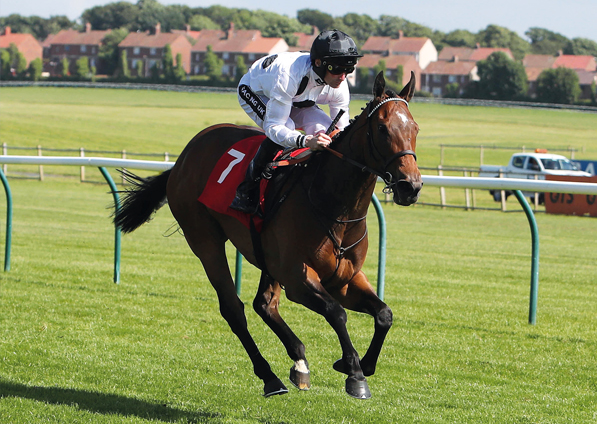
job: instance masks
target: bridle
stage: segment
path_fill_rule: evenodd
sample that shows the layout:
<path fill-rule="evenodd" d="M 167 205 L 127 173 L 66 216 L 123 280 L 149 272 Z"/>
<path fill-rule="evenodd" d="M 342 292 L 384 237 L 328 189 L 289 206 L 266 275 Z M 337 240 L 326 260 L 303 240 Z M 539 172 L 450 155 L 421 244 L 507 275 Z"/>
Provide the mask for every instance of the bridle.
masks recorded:
<path fill-rule="evenodd" d="M 417 156 L 413 150 L 403 150 L 395 154 L 386 161 L 382 172 L 360 163 L 344 155 L 329 147 L 325 147 L 326 150 L 339 158 L 359 168 L 363 171 L 366 171 L 381 178 L 386 185 L 383 190 L 384 194 L 391 192 L 396 184 L 392 175 L 387 169 L 392 162 L 401 157 L 408 155 L 412 155 L 416 162 Z M 367 140 L 372 150 L 377 151 L 382 156 L 374 143 L 372 134 L 371 117 L 382 105 L 391 101 L 403 102 L 408 108 L 409 104 L 405 99 L 397 97 L 387 98 L 380 102 L 367 113 Z M 370 103 L 367 107 L 371 108 Z"/>

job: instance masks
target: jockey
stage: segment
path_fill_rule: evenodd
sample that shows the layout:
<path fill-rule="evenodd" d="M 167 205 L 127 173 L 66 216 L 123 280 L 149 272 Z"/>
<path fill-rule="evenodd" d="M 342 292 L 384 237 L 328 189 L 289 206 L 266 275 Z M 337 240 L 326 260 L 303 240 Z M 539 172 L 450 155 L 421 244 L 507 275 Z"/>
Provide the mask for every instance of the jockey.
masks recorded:
<path fill-rule="evenodd" d="M 348 113 L 350 94 L 346 79 L 348 74 L 352 73 L 360 55 L 352 38 L 340 30 L 328 30 L 320 33 L 314 41 L 310 53 L 288 52 L 267 56 L 256 61 L 239 82 L 238 91 L 239 103 L 243 109 L 259 127 L 263 128 L 267 137 L 263 142 L 249 166 L 244 181 L 238 186 L 235 198 L 230 206 L 232 209 L 251 214 L 257 212 L 259 184 L 262 172 L 278 151 L 285 148 L 309 147 L 312 151 L 321 150 L 331 143 L 331 137 L 324 133 L 333 121 L 317 104 L 329 104 L 330 114 L 334 118 L 341 109 Z M 341 130 L 349 124 L 349 114 L 345 113 L 337 123 L 337 128 Z M 296 129 L 302 129 L 305 135 Z"/>

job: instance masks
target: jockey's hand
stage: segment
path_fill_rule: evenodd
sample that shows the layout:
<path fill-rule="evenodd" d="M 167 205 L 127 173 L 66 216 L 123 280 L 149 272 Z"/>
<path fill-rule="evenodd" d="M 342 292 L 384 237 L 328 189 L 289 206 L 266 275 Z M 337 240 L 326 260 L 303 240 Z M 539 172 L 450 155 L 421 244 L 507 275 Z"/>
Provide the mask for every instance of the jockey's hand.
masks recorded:
<path fill-rule="evenodd" d="M 312 136 L 306 141 L 305 145 L 310 148 L 311 151 L 315 151 L 322 150 L 332 142 L 331 138 L 323 132 Z"/>

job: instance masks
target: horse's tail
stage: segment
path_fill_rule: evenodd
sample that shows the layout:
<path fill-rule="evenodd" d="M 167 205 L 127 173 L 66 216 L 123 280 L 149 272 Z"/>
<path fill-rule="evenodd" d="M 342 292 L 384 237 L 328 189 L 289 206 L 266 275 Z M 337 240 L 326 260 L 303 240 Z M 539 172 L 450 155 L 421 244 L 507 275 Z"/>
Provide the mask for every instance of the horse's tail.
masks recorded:
<path fill-rule="evenodd" d="M 121 229 L 122 232 L 129 233 L 133 231 L 143 224 L 151 219 L 152 215 L 166 203 L 166 186 L 171 170 L 168 170 L 156 176 L 146 178 L 142 178 L 125 170 L 120 170 L 126 181 L 130 183 L 132 187 L 126 189 L 114 213 L 113 218 L 114 224 Z"/>

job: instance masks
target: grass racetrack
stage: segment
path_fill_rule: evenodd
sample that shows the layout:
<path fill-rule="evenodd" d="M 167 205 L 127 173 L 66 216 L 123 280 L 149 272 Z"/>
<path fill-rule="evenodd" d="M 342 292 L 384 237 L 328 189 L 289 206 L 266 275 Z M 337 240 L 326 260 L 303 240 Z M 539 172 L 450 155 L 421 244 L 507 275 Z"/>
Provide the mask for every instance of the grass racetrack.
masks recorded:
<path fill-rule="evenodd" d="M 315 423 L 594 423 L 597 419 L 596 219 L 537 214 L 541 247 L 537 326 L 528 326 L 531 235 L 525 214 L 384 205 L 388 234 L 385 300 L 394 311 L 394 324 L 382 351 L 376 374 L 368 379 L 373 398 L 362 402 L 344 394 L 344 376 L 331 369 L 341 352 L 336 335 L 323 318 L 282 298 L 281 314 L 305 344 L 312 374 L 312 390 L 303 393 L 289 386 L 289 394 L 263 399 L 261 382 L 253 375 L 249 358 L 220 315 L 215 293 L 181 235 L 171 230 L 174 220 L 165 206 L 150 223 L 123 238 L 121 285 L 112 284 L 113 232 L 107 208 L 113 200 L 105 184 L 82 184 L 73 176 L 48 177 L 44 182 L 10 176 L 29 169 L 8 165 L 14 208 L 11 272 L 0 273 L 0 423 Z M 81 89 L 1 88 L 0 93 L 0 136 L 10 146 L 35 146 L 178 153 L 198 130 L 217 122 L 249 123 L 231 95 L 171 93 Z M 440 144 L 490 144 L 554 148 L 572 146 L 578 149 L 577 158 L 597 159 L 597 116 L 572 112 L 438 106 L 412 103 L 412 111 L 421 128 L 417 152 L 421 166 L 437 166 Z M 265 357 L 285 384 L 291 363 L 281 343 L 251 309 L 259 272 L 245 263 L 241 296 L 251 332 Z M 367 316 L 349 312 L 348 329 L 358 352 L 365 352 L 373 332 L 373 320 Z M 377 273 L 377 221 L 372 208 L 369 215 L 370 249 L 365 271 L 373 283 Z M 466 166 L 478 165 L 478 153 L 451 149 L 448 163 Z M 0 237 L 4 246 L 6 201 L 0 202 Z M 505 163 L 511 152 L 495 152 L 495 158 L 486 156 L 486 163 Z M 365 103 L 355 102 L 352 115 Z M 229 260 L 233 264 L 234 250 L 229 248 Z"/>

